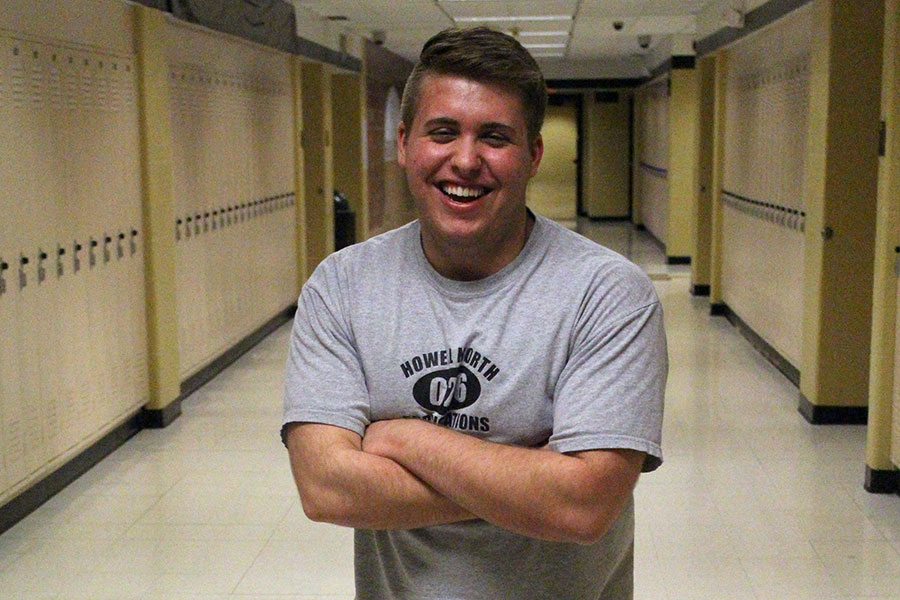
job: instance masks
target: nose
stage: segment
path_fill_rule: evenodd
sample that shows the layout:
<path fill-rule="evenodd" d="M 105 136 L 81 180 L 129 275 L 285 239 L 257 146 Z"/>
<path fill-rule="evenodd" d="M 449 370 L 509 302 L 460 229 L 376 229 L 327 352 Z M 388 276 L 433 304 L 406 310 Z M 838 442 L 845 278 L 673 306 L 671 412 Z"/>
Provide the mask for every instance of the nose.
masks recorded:
<path fill-rule="evenodd" d="M 482 159 L 476 141 L 468 138 L 460 138 L 457 143 L 451 158 L 451 165 L 454 171 L 459 175 L 463 177 L 470 178 L 478 174 L 482 166 Z"/>

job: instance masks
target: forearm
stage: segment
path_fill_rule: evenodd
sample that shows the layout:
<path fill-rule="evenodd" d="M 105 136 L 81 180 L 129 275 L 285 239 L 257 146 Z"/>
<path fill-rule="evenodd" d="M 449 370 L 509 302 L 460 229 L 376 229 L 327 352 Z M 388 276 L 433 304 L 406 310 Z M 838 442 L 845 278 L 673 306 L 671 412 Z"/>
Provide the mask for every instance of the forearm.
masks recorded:
<path fill-rule="evenodd" d="M 408 529 L 454 522 L 474 518 L 472 515 L 415 476 L 405 468 L 388 458 L 362 452 L 357 443 L 323 444 L 313 436 L 302 434 L 301 428 L 320 428 L 325 426 L 303 425 L 293 428 L 287 438 L 292 468 L 305 513 L 313 520 L 364 529 Z"/>
<path fill-rule="evenodd" d="M 477 516 L 503 528 L 532 537 L 556 541 L 592 542 L 599 538 L 614 522 L 630 494 L 636 478 L 634 471 L 635 457 L 614 453 L 604 454 L 604 462 L 589 464 L 579 456 L 570 456 L 548 451 L 497 444 L 423 422 L 401 421 L 391 432 L 379 436 L 375 444 L 368 446 L 364 437 L 363 448 L 396 461 L 438 492 Z"/>

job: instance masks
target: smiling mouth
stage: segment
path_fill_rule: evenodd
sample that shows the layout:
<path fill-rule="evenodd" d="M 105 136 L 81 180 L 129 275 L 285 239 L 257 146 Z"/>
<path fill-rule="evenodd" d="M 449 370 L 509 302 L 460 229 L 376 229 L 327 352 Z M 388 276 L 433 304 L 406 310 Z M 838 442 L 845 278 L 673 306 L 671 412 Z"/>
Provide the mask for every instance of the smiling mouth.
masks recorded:
<path fill-rule="evenodd" d="M 444 195 L 457 202 L 465 203 L 474 201 L 484 196 L 491 191 L 491 189 L 478 186 L 466 186 L 446 184 L 441 184 L 437 186 Z"/>

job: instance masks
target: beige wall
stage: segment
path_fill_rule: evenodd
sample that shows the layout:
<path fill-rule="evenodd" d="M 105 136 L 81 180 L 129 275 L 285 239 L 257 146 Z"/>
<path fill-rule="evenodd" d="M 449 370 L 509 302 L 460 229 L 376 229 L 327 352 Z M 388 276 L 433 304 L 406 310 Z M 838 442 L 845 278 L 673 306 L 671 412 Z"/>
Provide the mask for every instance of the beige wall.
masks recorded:
<path fill-rule="evenodd" d="M 542 131 L 544 154 L 537 174 L 529 184 L 526 198 L 527 204 L 535 213 L 557 220 L 574 220 L 576 216 L 576 166 L 578 130 L 576 108 L 574 102 L 567 102 L 561 106 L 548 106 Z"/>
<path fill-rule="evenodd" d="M 597 102 L 594 94 L 584 94 L 584 150 L 583 163 L 584 171 L 583 208 L 589 217 L 611 218 L 626 217 L 630 215 L 629 182 L 630 175 L 629 168 L 629 95 L 620 92 L 618 102 Z"/>
<path fill-rule="evenodd" d="M 640 120 L 635 123 L 635 136 L 641 138 L 637 144 L 641 152 L 636 158 L 637 165 L 635 189 L 640 191 L 640 198 L 637 203 L 640 211 L 639 221 L 663 244 L 667 244 L 668 218 L 668 154 L 669 150 L 668 79 L 663 79 L 639 89 L 636 94 L 636 102 L 640 104 Z"/>

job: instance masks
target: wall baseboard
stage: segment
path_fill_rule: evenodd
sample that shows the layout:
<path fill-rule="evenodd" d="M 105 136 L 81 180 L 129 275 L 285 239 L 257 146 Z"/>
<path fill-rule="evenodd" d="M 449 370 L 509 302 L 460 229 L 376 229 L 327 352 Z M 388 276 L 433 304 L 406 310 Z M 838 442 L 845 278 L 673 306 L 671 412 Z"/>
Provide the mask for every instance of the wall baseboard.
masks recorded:
<path fill-rule="evenodd" d="M 711 290 L 710 285 L 706 284 L 693 284 L 690 291 L 693 296 L 702 297 L 706 297 L 710 296 Z"/>
<path fill-rule="evenodd" d="M 623 222 L 629 222 L 632 216 L 626 215 L 624 216 L 586 216 L 592 222 L 608 223 Z"/>
<path fill-rule="evenodd" d="M 151 409 L 143 408 L 141 414 L 141 424 L 143 428 L 157 429 L 166 427 L 182 414 L 181 405 L 185 396 L 182 394 L 168 405 L 161 409 Z"/>
<path fill-rule="evenodd" d="M 281 311 L 275 316 L 227 350 L 204 367 L 183 381 L 180 388 L 181 398 L 185 398 L 208 382 L 276 329 L 292 318 L 296 310 L 296 305 L 291 305 Z"/>
<path fill-rule="evenodd" d="M 800 370 L 758 334 L 725 303 L 711 305 L 721 312 L 713 313 L 711 308 L 711 314 L 725 316 L 732 325 L 736 327 L 758 352 L 762 355 L 786 377 L 795 385 L 799 387 L 800 377 Z"/>
<path fill-rule="evenodd" d="M 809 423 L 817 425 L 867 425 L 868 406 L 832 406 L 816 405 L 812 403 L 801 393 L 799 397 L 798 410 Z"/>
<path fill-rule="evenodd" d="M 691 256 L 667 256 L 667 264 L 672 265 L 691 265 Z"/>
<path fill-rule="evenodd" d="M 895 469 L 891 470 L 881 470 L 871 469 L 867 464 L 866 468 L 864 488 L 870 493 L 881 494 L 891 494 L 896 493 L 900 494 L 900 470 Z"/>
<path fill-rule="evenodd" d="M 141 412 L 137 412 L 98 440 L 52 472 L 10 500 L 0 508 L 0 534 L 9 529 L 27 516 L 122 445 L 141 430 L 142 418 Z"/>
<path fill-rule="evenodd" d="M 276 329 L 293 317 L 297 306 L 293 305 L 282 310 L 274 317 L 225 352 L 182 384 L 180 396 L 163 409 L 141 409 L 90 446 L 0 507 L 0 533 L 6 531 L 31 513 L 126 442 L 144 428 L 162 428 L 167 426 L 181 414 L 182 400 L 210 380 Z"/>

